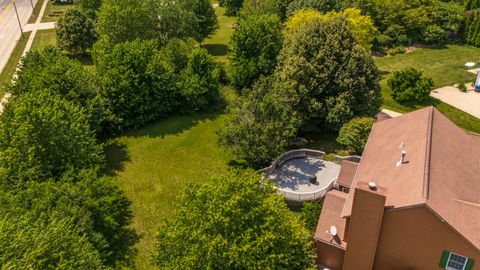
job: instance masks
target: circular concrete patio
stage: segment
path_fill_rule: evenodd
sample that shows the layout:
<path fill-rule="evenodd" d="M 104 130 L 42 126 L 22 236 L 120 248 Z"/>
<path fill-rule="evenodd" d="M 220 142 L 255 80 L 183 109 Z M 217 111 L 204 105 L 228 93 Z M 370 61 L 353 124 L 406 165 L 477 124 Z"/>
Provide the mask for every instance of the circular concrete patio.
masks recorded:
<path fill-rule="evenodd" d="M 300 193 L 314 193 L 328 189 L 332 182 L 338 177 L 340 170 L 340 165 L 333 162 L 327 161 L 318 158 L 306 156 L 308 157 L 301 157 L 288 160 L 284 162 L 279 166 L 268 176 L 277 187 L 282 191 Z M 317 183 L 313 184 L 310 181 L 311 177 L 316 175 Z"/>

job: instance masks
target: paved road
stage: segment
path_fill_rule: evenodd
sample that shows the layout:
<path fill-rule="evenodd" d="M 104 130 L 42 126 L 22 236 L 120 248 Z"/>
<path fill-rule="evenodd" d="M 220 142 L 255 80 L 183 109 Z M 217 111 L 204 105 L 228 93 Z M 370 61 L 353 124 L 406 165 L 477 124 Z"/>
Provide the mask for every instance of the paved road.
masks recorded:
<path fill-rule="evenodd" d="M 21 35 L 20 29 L 18 23 L 14 8 L 12 4 L 11 0 L 0 0 L 0 71 L 2 70 L 8 61 L 10 55 L 15 47 L 17 42 Z M 16 0 L 16 4 L 22 27 L 27 24 L 28 20 L 32 13 L 32 6 L 30 0 Z M 34 6 L 37 0 L 32 0 Z"/>

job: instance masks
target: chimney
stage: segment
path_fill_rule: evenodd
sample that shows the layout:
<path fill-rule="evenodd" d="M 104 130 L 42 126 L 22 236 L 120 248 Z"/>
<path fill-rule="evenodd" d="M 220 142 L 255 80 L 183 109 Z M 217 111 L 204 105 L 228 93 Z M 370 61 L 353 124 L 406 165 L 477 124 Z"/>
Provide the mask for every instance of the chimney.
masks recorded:
<path fill-rule="evenodd" d="M 347 235 L 346 239 L 347 245 L 344 259 L 343 270 L 371 270 L 373 267 L 376 251 L 384 210 L 386 198 L 386 189 L 379 186 L 374 182 L 364 183 L 366 182 L 359 182 L 356 187 L 353 196 L 353 202 L 351 215 L 349 219 Z"/>

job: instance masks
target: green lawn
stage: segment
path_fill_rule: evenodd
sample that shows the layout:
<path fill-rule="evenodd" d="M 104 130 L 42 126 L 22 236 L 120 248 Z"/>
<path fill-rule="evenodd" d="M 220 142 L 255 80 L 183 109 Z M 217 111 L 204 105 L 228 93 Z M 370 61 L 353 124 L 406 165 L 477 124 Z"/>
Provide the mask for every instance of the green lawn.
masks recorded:
<path fill-rule="evenodd" d="M 224 15 L 225 9 L 221 7 L 216 7 L 216 13 L 218 18 L 219 24 L 219 28 L 215 34 L 211 38 L 204 40 L 203 47 L 207 49 L 217 60 L 219 62 L 223 64 L 227 64 L 228 62 L 227 54 L 228 50 L 228 45 L 230 38 L 230 36 L 234 30 L 234 28 L 237 18 Z"/>
<path fill-rule="evenodd" d="M 26 32 L 28 33 L 24 33 L 24 36 L 20 38 L 7 63 L 4 68 L 0 74 L 0 100 L 4 96 L 6 89 L 5 85 L 10 83 L 20 60 L 31 32 Z"/>
<path fill-rule="evenodd" d="M 50 45 L 55 46 L 56 44 L 56 30 L 54 29 L 49 29 L 47 30 L 41 30 L 37 31 L 36 35 L 32 44 L 31 50 L 39 50 L 44 48 Z"/>
<path fill-rule="evenodd" d="M 106 151 L 109 166 L 117 175 L 115 179 L 118 184 L 125 192 L 128 198 L 132 201 L 134 217 L 133 228 L 143 237 L 137 245 L 139 252 L 136 260 L 136 269 L 154 269 L 149 263 L 155 242 L 154 236 L 156 229 L 163 219 L 172 213 L 176 199 L 185 184 L 193 182 L 205 182 L 212 177 L 225 172 L 232 157 L 230 153 L 218 146 L 216 133 L 223 124 L 223 117 L 210 114 L 201 114 L 193 116 L 176 116 L 159 122 L 138 131 L 128 133 L 111 141 Z"/>
<path fill-rule="evenodd" d="M 386 73 L 396 70 L 408 67 L 414 67 L 423 70 L 426 75 L 433 78 L 436 87 L 440 87 L 462 82 L 474 81 L 475 76 L 467 72 L 463 65 L 467 62 L 472 62 L 480 61 L 480 49 L 468 46 L 451 45 L 441 49 L 418 49 L 410 53 L 393 56 L 389 56 L 376 59 L 377 64 L 382 71 Z"/>
<path fill-rule="evenodd" d="M 64 4 L 58 5 L 52 3 L 52 1 L 48 1 L 48 3 L 42 18 L 41 22 L 57 22 L 63 15 L 65 11 L 69 9 L 74 7 L 75 5 Z M 53 16 L 49 16 L 54 14 L 54 12 L 63 12 L 61 13 L 56 14 Z"/>
<path fill-rule="evenodd" d="M 433 78 L 436 87 L 440 87 L 454 84 L 474 81 L 475 75 L 468 73 L 464 67 L 465 62 L 480 60 L 480 49 L 468 46 L 451 45 L 445 48 L 439 49 L 418 49 L 410 53 L 388 57 L 377 58 L 376 61 L 379 68 L 384 76 L 382 82 L 382 95 L 384 99 L 383 107 L 389 109 L 400 112 L 409 112 L 426 106 L 433 105 L 453 121 L 459 126 L 467 130 L 480 133 L 480 119 L 470 115 L 447 104 L 433 98 L 430 98 L 424 102 L 415 104 L 400 104 L 393 100 L 391 96 L 391 91 L 386 85 L 386 79 L 391 71 L 402 69 L 408 67 L 413 67 L 424 71 L 424 74 Z"/>

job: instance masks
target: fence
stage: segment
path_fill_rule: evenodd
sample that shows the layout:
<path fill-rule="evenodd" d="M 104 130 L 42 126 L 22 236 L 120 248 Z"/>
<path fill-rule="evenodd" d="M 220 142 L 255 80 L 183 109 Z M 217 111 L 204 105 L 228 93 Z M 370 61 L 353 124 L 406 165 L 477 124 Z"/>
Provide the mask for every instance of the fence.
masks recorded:
<path fill-rule="evenodd" d="M 356 156 L 346 156 L 328 155 L 322 151 L 307 149 L 299 149 L 297 150 L 293 150 L 286 152 L 281 155 L 273 162 L 271 166 L 265 168 L 257 171 L 264 174 L 261 185 L 263 185 L 270 175 L 280 166 L 285 162 L 295 158 L 299 158 L 312 157 L 324 160 L 327 159 L 340 165 L 343 160 L 347 160 L 359 163 L 362 157 Z M 286 200 L 301 202 L 306 201 L 311 201 L 320 199 L 324 197 L 327 191 L 331 189 L 337 179 L 332 179 L 328 185 L 321 189 L 317 191 L 313 192 L 298 192 L 286 190 L 276 187 L 279 193 L 283 194 Z"/>
<path fill-rule="evenodd" d="M 284 190 L 276 187 L 274 188 L 279 192 L 277 193 L 283 194 L 286 200 L 293 201 L 301 202 L 306 201 L 311 201 L 318 200 L 324 197 L 326 193 L 327 192 L 331 189 L 332 189 L 333 185 L 336 180 L 337 179 L 332 179 L 330 183 L 319 191 L 311 192 L 297 192 Z"/>

